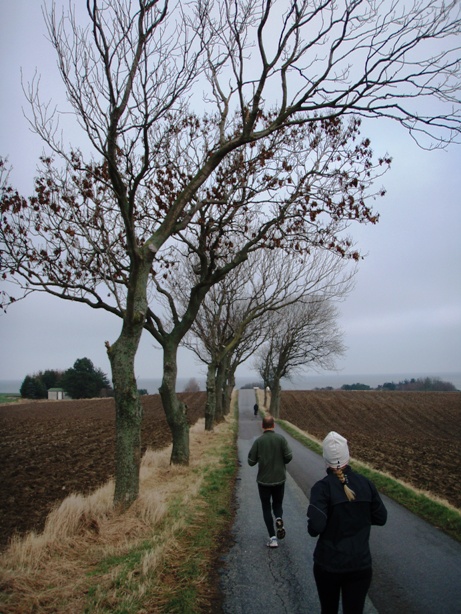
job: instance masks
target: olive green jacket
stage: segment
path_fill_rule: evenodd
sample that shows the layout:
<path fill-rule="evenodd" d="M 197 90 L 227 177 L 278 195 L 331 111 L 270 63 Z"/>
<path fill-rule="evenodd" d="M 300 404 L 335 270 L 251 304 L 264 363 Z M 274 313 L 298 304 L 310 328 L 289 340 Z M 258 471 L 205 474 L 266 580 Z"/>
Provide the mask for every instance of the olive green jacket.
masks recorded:
<path fill-rule="evenodd" d="M 266 430 L 259 438 L 255 440 L 250 450 L 248 457 L 248 462 L 250 466 L 258 465 L 257 483 L 264 485 L 277 485 L 286 481 L 286 470 L 285 465 L 289 463 L 292 459 L 292 452 L 285 438 L 281 435 L 271 430 Z"/>

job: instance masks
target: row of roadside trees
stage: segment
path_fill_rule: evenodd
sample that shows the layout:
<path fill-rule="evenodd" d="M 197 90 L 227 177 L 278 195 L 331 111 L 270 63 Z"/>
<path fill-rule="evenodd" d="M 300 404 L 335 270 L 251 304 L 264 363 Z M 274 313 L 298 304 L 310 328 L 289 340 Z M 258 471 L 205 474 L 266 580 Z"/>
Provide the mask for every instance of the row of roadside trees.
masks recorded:
<path fill-rule="evenodd" d="M 391 163 L 388 155 L 376 156 L 361 131 L 361 118 L 393 119 L 424 140 L 443 146 L 459 137 L 459 58 L 453 42 L 461 29 L 458 4 L 425 0 L 415 5 L 353 1 L 321 3 L 265 0 L 259 3 L 198 1 L 182 4 L 97 0 L 86 4 L 86 17 L 75 11 L 61 16 L 54 4 L 44 12 L 48 34 L 55 51 L 71 111 L 87 140 L 67 145 L 58 128 L 58 114 L 40 96 L 38 79 L 25 86 L 31 110 L 30 123 L 47 147 L 36 178 L 34 195 L 25 198 L 9 182 L 7 165 L 1 163 L 1 268 L 3 277 L 20 287 L 20 297 L 8 291 L 5 305 L 34 291 L 45 291 L 64 300 L 78 301 L 121 318 L 120 336 L 106 345 L 114 384 L 116 411 L 116 504 L 129 505 L 138 495 L 142 409 L 136 384 L 134 365 L 141 334 L 146 330 L 163 349 L 163 379 L 159 390 L 173 439 L 172 463 L 189 462 L 189 428 L 185 408 L 176 394 L 177 352 L 181 343 L 189 343 L 209 364 L 207 427 L 220 415 L 218 404 L 238 362 L 259 346 L 260 373 L 275 392 L 287 370 L 311 363 L 325 364 L 343 348 L 335 325 L 334 301 L 345 293 L 352 274 L 345 266 L 361 258 L 347 232 L 350 223 L 376 223 L 378 218 L 369 203 L 385 192 L 374 184 Z M 281 359 L 289 347 L 292 362 Z M 277 271 L 275 280 L 263 277 Z M 197 326 L 195 341 L 189 337 Z"/>
<path fill-rule="evenodd" d="M 334 303 L 342 299 L 351 287 L 355 268 L 348 268 L 345 261 L 325 253 L 317 253 L 309 258 L 280 258 L 276 252 L 251 254 L 242 265 L 228 274 L 224 280 L 214 285 L 207 294 L 183 342 L 207 368 L 207 399 L 205 426 L 209 429 L 229 411 L 231 392 L 235 384 L 235 371 L 242 362 L 250 362 L 272 392 L 270 410 L 276 418 L 279 413 L 281 380 L 311 364 L 318 368 L 333 367 L 334 358 L 344 352 L 340 331 L 336 323 L 337 311 Z M 185 261 L 186 270 L 175 276 L 170 298 L 174 296 L 178 305 L 183 308 L 187 301 L 182 280 L 194 276 L 189 262 Z"/>

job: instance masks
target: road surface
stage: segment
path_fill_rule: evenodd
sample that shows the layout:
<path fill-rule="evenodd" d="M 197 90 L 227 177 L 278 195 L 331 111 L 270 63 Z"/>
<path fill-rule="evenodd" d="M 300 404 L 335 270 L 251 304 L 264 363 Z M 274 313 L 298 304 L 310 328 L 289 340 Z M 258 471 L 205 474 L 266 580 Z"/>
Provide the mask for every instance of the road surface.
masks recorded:
<path fill-rule="evenodd" d="M 257 467 L 248 467 L 247 456 L 254 439 L 261 434 L 261 417 L 255 418 L 253 412 L 255 398 L 253 390 L 240 390 L 239 395 L 239 423 L 238 444 L 239 470 L 237 492 L 237 512 L 233 532 L 235 543 L 223 560 L 221 574 L 222 588 L 225 596 L 223 610 L 224 614 L 318 614 L 320 609 L 312 571 L 312 556 L 316 540 L 308 536 L 306 528 L 306 513 L 311 485 L 325 474 L 323 459 L 299 443 L 277 426 L 276 431 L 284 433 L 293 451 L 293 461 L 287 466 L 288 472 L 284 503 L 284 521 L 287 533 L 277 549 L 266 548 L 267 533 L 263 520 L 256 482 Z M 389 512 L 385 527 L 372 527 L 371 544 L 374 575 L 365 610 L 367 614 L 461 614 L 461 545 L 386 497 L 382 497 Z M 350 446 L 353 455 L 353 441 Z"/>

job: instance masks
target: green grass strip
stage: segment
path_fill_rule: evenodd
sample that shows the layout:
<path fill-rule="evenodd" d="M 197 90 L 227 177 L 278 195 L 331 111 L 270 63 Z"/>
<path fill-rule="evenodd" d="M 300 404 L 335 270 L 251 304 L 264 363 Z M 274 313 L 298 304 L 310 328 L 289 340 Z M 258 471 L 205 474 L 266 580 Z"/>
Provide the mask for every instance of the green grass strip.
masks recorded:
<path fill-rule="evenodd" d="M 100 575 L 112 574 L 111 584 L 108 593 L 106 588 L 92 584 L 88 589 L 86 613 L 90 614 L 135 614 L 139 612 L 152 611 L 153 603 L 157 613 L 180 614 L 198 614 L 206 610 L 207 591 L 203 592 L 204 580 L 216 573 L 216 557 L 222 554 L 217 541 L 229 533 L 233 518 L 233 499 L 237 470 L 237 443 L 238 421 L 234 420 L 228 433 L 224 433 L 208 451 L 209 462 L 202 470 L 202 484 L 194 500 L 185 505 L 181 495 L 170 501 L 168 512 L 151 539 L 144 540 L 123 555 L 107 557 L 96 565 L 91 574 L 94 580 Z M 163 566 L 150 581 L 148 577 L 142 577 L 144 589 L 142 595 L 137 589 L 141 579 L 140 569 L 143 557 L 152 547 L 152 539 L 163 541 L 166 526 L 180 517 L 184 521 L 174 535 L 174 541 L 181 546 L 163 562 Z"/>
<path fill-rule="evenodd" d="M 0 393 L 0 404 L 11 403 L 15 403 L 21 400 L 21 396 L 18 394 L 14 393 L 8 394 L 10 393 Z"/>
<path fill-rule="evenodd" d="M 369 467 L 358 461 L 352 461 L 350 464 L 353 469 L 365 476 L 375 484 L 379 491 L 403 506 L 416 515 L 434 526 L 461 543 L 461 513 L 455 509 L 431 498 L 425 494 L 408 487 L 391 477 Z M 284 420 L 277 420 L 278 424 L 295 439 L 316 453 L 322 454 L 322 446 Z"/>
<path fill-rule="evenodd" d="M 229 530 L 233 517 L 232 504 L 237 467 L 237 442 L 238 422 L 234 420 L 232 430 L 232 440 L 231 445 L 218 444 L 217 448 L 210 451 L 210 464 L 205 471 L 203 483 L 199 494 L 204 506 L 201 511 L 206 513 L 206 523 L 202 518 L 197 521 L 192 510 L 190 520 L 191 529 L 178 536 L 184 550 L 192 555 L 186 556 L 176 571 L 178 583 L 182 588 L 176 592 L 161 611 L 173 614 L 197 614 L 203 611 L 200 594 L 197 588 L 203 580 L 204 574 L 210 574 L 210 553 L 216 552 L 216 538 L 224 530 Z M 234 416 L 236 410 L 234 405 Z"/>

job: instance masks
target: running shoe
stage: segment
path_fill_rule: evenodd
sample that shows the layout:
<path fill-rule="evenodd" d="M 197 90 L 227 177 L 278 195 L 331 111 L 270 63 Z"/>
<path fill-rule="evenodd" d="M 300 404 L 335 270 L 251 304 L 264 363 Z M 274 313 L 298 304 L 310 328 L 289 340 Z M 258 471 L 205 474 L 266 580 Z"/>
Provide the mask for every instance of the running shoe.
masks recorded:
<path fill-rule="evenodd" d="M 278 540 L 279 539 L 283 539 L 285 537 L 286 533 L 284 526 L 283 520 L 280 517 L 276 519 L 277 535 Z"/>

